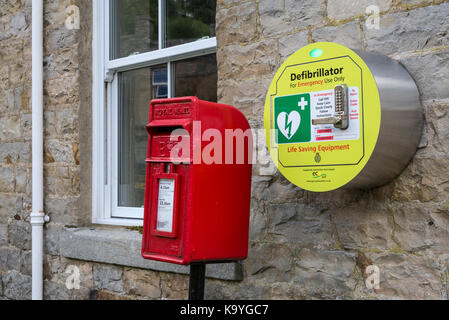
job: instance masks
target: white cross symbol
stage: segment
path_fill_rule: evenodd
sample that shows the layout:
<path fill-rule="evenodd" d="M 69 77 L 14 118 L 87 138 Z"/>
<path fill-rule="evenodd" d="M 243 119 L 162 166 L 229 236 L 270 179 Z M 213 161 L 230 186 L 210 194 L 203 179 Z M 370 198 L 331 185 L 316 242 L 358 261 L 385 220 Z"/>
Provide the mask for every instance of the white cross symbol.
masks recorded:
<path fill-rule="evenodd" d="M 298 104 L 299 107 L 301 107 L 301 110 L 304 111 L 306 106 L 308 106 L 308 102 L 304 100 L 306 99 L 303 97 L 302 97 L 300 102 Z"/>

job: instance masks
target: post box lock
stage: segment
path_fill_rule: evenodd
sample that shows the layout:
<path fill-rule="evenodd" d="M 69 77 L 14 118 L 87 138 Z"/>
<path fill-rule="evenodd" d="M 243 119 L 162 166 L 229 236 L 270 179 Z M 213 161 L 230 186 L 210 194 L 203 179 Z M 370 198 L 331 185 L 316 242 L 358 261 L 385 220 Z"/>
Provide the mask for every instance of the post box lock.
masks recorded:
<path fill-rule="evenodd" d="M 207 147 L 207 143 L 202 143 L 201 138 L 206 131 L 218 132 L 225 138 L 225 132 L 231 131 L 250 132 L 250 126 L 241 112 L 231 106 L 198 100 L 195 96 L 169 99 L 154 100 L 150 103 L 149 122 L 146 127 L 148 132 L 148 149 L 146 163 L 147 172 L 146 177 L 143 239 L 142 244 L 142 256 L 147 259 L 179 264 L 234 261 L 245 259 L 248 252 L 249 221 L 252 166 L 250 162 L 249 152 L 252 148 L 251 134 L 247 135 L 244 145 L 244 163 L 205 162 L 201 156 L 203 149 Z M 237 151 L 237 141 L 231 150 Z M 230 156 L 223 152 L 223 158 Z"/>

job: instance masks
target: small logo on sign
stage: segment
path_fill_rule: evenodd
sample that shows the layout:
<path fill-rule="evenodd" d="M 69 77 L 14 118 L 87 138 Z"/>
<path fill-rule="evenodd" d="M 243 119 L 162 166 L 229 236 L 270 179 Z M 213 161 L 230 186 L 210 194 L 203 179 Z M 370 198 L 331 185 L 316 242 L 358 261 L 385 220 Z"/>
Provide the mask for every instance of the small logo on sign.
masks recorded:
<path fill-rule="evenodd" d="M 326 179 L 327 177 L 327 175 L 325 174 L 320 174 L 317 172 L 313 172 L 312 175 L 314 179 Z"/>
<path fill-rule="evenodd" d="M 317 153 L 315 157 L 315 161 L 316 163 L 320 163 L 322 159 L 319 153 Z"/>

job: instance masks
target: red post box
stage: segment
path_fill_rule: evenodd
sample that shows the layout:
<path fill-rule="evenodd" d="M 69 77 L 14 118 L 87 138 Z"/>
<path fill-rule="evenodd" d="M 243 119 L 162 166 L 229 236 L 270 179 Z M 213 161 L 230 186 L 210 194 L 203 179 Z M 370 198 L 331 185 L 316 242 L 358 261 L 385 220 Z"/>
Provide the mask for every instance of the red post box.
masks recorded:
<path fill-rule="evenodd" d="M 142 256 L 147 259 L 179 264 L 220 262 L 241 260 L 247 258 L 252 165 L 252 136 L 248 122 L 241 112 L 232 106 L 202 101 L 194 97 L 153 100 L 150 105 L 149 123 L 147 129 L 149 135 L 146 165 L 147 170 L 146 181 L 144 225 L 142 249 Z M 182 129 L 180 134 L 174 137 L 172 134 L 175 129 Z M 180 141 L 184 141 L 184 149 L 180 148 Z M 207 157 L 216 160 L 210 162 Z M 212 143 L 216 148 L 210 148 Z"/>

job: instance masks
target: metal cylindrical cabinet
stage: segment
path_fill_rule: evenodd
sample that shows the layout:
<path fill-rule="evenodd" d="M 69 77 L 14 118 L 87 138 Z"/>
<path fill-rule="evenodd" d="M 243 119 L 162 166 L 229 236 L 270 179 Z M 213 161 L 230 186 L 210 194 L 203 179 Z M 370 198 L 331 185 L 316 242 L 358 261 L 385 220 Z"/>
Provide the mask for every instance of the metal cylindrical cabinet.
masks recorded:
<path fill-rule="evenodd" d="M 381 124 L 378 139 L 374 151 L 365 167 L 356 178 L 346 185 L 347 188 L 370 188 L 383 185 L 391 181 L 403 171 L 416 152 L 422 135 L 423 125 L 423 112 L 419 92 L 414 80 L 405 68 L 398 62 L 388 57 L 363 51 L 355 51 L 364 61 L 370 70 L 376 82 L 379 91 L 381 108 Z"/>

